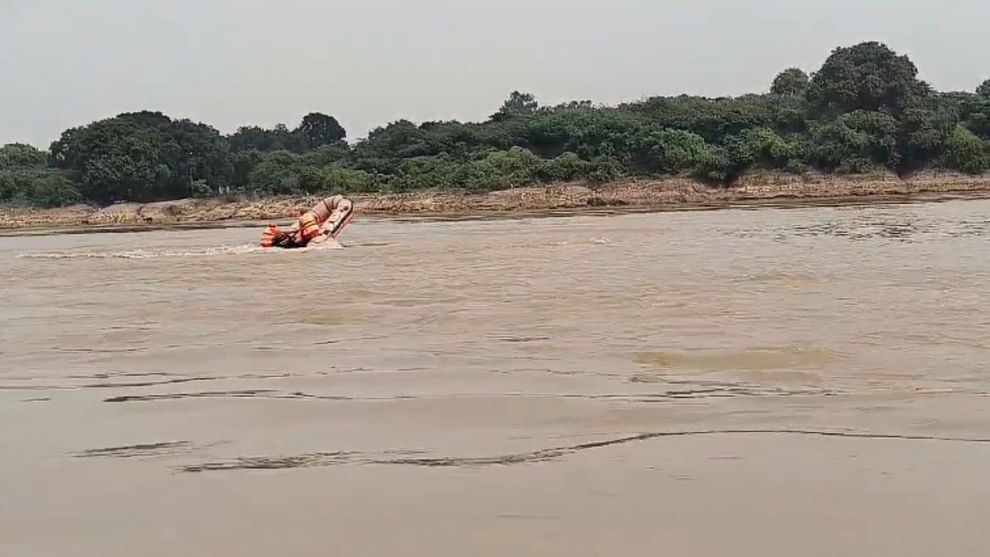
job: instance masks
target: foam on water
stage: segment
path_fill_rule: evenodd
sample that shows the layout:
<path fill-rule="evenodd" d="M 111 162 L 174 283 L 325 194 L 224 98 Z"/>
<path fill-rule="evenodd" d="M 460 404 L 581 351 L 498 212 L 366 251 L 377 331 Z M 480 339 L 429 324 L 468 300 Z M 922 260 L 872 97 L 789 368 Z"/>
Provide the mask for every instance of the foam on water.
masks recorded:
<path fill-rule="evenodd" d="M 118 251 L 59 251 L 28 253 L 20 253 L 16 257 L 30 259 L 146 259 L 180 257 L 208 257 L 251 254 L 264 252 L 273 253 L 303 253 L 315 250 L 334 249 L 342 249 L 340 245 L 292 249 L 277 249 L 265 248 L 251 244 L 223 246 L 195 249 L 170 250 L 164 249 L 138 249 Z"/>
<path fill-rule="evenodd" d="M 250 245 L 241 245 L 237 246 L 225 246 L 196 249 L 173 250 L 151 249 L 140 249 L 117 251 L 60 251 L 29 253 L 19 253 L 17 258 L 40 259 L 143 259 L 171 257 L 208 257 L 226 255 L 234 255 L 258 252 L 265 249 L 258 246 Z"/>

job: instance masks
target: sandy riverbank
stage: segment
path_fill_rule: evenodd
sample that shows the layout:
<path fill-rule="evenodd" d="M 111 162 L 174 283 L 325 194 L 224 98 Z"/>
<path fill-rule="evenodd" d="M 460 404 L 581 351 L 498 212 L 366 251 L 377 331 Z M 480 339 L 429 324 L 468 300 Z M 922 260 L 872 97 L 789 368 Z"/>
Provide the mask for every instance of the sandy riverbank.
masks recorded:
<path fill-rule="evenodd" d="M 437 215 L 450 216 L 518 211 L 540 211 L 604 207 L 656 209 L 766 202 L 779 200 L 832 201 L 839 202 L 930 194 L 990 194 L 990 176 L 972 176 L 950 173 L 927 173 L 904 180 L 891 173 L 850 176 L 810 175 L 803 176 L 762 173 L 746 176 L 730 188 L 714 188 L 689 178 L 671 178 L 655 180 L 630 180 L 601 185 L 570 183 L 520 188 L 479 194 L 445 191 L 423 191 L 399 194 L 356 194 L 349 196 L 355 201 L 358 215 Z M 189 199 L 145 204 L 123 203 L 102 207 L 80 205 L 44 210 L 0 206 L 0 229 L 13 229 L 188 224 L 205 224 L 232 221 L 278 220 L 292 218 L 295 207 L 314 205 L 317 197 L 280 197 L 276 198 L 231 200 L 213 199 Z"/>

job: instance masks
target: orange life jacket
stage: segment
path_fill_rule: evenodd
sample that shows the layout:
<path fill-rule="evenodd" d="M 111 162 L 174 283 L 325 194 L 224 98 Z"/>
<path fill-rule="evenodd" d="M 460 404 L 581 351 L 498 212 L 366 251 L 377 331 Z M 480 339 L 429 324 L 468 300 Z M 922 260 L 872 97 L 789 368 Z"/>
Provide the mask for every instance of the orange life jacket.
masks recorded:
<path fill-rule="evenodd" d="M 311 211 L 309 211 L 300 216 L 298 223 L 298 229 L 303 242 L 309 243 L 308 242 L 322 233 L 321 231 L 319 222 L 316 215 Z"/>
<path fill-rule="evenodd" d="M 269 224 L 262 234 L 261 241 L 261 246 L 267 248 L 272 247 L 274 238 L 281 233 L 277 225 L 273 224 Z"/>

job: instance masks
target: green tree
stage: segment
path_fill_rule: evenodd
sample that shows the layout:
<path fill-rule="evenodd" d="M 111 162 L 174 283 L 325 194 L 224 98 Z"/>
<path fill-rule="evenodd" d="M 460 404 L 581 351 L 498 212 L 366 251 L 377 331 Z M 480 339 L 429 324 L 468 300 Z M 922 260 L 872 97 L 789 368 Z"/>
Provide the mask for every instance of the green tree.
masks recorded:
<path fill-rule="evenodd" d="M 976 89 L 976 94 L 983 99 L 990 100 L 990 79 L 983 81 Z"/>
<path fill-rule="evenodd" d="M 164 161 L 172 171 L 175 191 L 188 188 L 190 192 L 194 182 L 198 181 L 202 184 L 201 189 L 218 192 L 230 185 L 233 179 L 233 165 L 229 144 L 216 129 L 185 119 L 173 121 L 166 131 L 170 138 L 171 145 L 164 155 L 171 158 Z"/>
<path fill-rule="evenodd" d="M 460 178 L 459 173 L 463 164 L 452 159 L 448 156 L 435 156 L 431 157 L 419 157 L 407 159 L 400 163 L 397 174 L 396 190 L 402 191 L 419 190 L 437 188 L 451 188 L 459 185 Z"/>
<path fill-rule="evenodd" d="M 660 129 L 644 129 L 635 134 L 634 159 L 637 168 L 650 173 L 673 174 L 688 170 L 693 170 L 704 158 L 707 151 L 710 147 L 701 136 L 691 132 L 682 130 Z"/>
<path fill-rule="evenodd" d="M 0 147 L 0 170 L 4 169 L 21 168 L 42 168 L 46 166 L 47 162 L 47 154 L 43 151 L 37 149 L 30 145 L 18 143 L 13 143 Z"/>
<path fill-rule="evenodd" d="M 856 111 L 844 115 L 839 118 L 839 123 L 856 134 L 858 147 L 855 157 L 869 160 L 873 163 L 889 168 L 897 168 L 901 162 L 901 157 L 898 148 L 897 140 L 899 122 L 889 114 L 882 112 Z"/>
<path fill-rule="evenodd" d="M 531 116 L 539 109 L 539 105 L 532 94 L 513 91 L 497 112 L 490 116 L 491 121 L 499 122 L 522 116 Z"/>
<path fill-rule="evenodd" d="M 346 131 L 334 117 L 316 112 L 305 115 L 295 133 L 302 135 L 306 140 L 310 149 L 324 145 L 328 145 L 342 141 L 346 136 Z"/>
<path fill-rule="evenodd" d="M 277 124 L 273 129 L 267 129 L 256 126 L 242 126 L 228 140 L 233 151 L 255 150 L 265 152 L 269 152 L 281 150 L 286 150 L 297 153 L 302 153 L 307 151 L 311 148 L 310 141 L 299 129 L 291 131 L 283 124 Z"/>
<path fill-rule="evenodd" d="M 284 134 L 274 130 L 269 130 L 256 126 L 241 126 L 234 134 L 230 136 L 229 141 L 231 148 L 235 151 L 251 151 L 268 152 L 276 150 L 283 149 L 285 141 Z"/>
<path fill-rule="evenodd" d="M 366 191 L 370 184 L 370 176 L 363 171 L 346 168 L 336 164 L 332 164 L 322 167 L 316 167 L 308 166 L 301 169 L 298 183 L 303 192 L 311 194 L 344 193 Z"/>
<path fill-rule="evenodd" d="M 588 180 L 595 184 L 603 184 L 617 180 L 623 176 L 623 169 L 621 163 L 614 157 L 605 155 L 597 157 L 591 161 L 588 170 Z"/>
<path fill-rule="evenodd" d="M 542 180 L 547 182 L 562 181 L 571 181 L 582 177 L 587 174 L 588 163 L 580 158 L 577 154 L 568 151 L 552 159 L 543 162 L 537 171 L 538 177 Z"/>
<path fill-rule="evenodd" d="M 31 206 L 47 208 L 62 206 L 81 202 L 82 198 L 69 177 L 65 172 L 49 169 L 24 167 L 17 169 L 0 170 L 0 202 L 15 205 Z"/>
<path fill-rule="evenodd" d="M 978 136 L 986 140 L 990 140 L 990 99 L 972 107 L 966 118 L 965 123 L 966 128 Z"/>
<path fill-rule="evenodd" d="M 402 119 L 372 130 L 366 139 L 358 143 L 355 147 L 355 156 L 359 159 L 367 159 L 387 161 L 387 165 L 379 166 L 378 170 L 394 173 L 400 159 L 437 155 L 440 151 L 432 140 L 431 133 L 416 126 L 413 122 Z"/>
<path fill-rule="evenodd" d="M 619 110 L 630 115 L 639 116 L 662 128 L 685 130 L 696 134 L 713 144 L 722 144 L 728 137 L 736 136 L 747 129 L 772 126 L 776 117 L 778 101 L 768 96 L 755 96 L 751 95 L 735 98 L 713 99 L 683 95 L 676 97 L 654 97 L 641 102 L 620 105 Z"/>
<path fill-rule="evenodd" d="M 980 174 L 990 170 L 990 144 L 982 140 L 967 129 L 961 126 L 957 126 L 948 141 L 946 146 L 943 165 L 949 168 L 972 174 Z"/>
<path fill-rule="evenodd" d="M 186 120 L 174 121 L 159 112 L 144 111 L 123 114 L 64 132 L 52 145 L 50 150 L 53 163 L 58 167 L 73 172 L 77 178 L 80 191 L 89 199 L 104 202 L 125 200 L 136 201 L 151 201 L 190 196 L 195 180 L 204 180 L 208 187 L 215 189 L 228 184 L 232 172 L 225 139 L 214 128 Z"/>
<path fill-rule="evenodd" d="M 300 156 L 289 151 L 283 150 L 269 153 L 251 172 L 248 187 L 249 191 L 259 194 L 295 194 L 304 193 L 299 180 L 305 167 Z"/>
<path fill-rule="evenodd" d="M 245 150 L 231 153 L 232 177 L 232 184 L 237 190 L 246 191 L 250 188 L 250 176 L 253 171 L 265 158 L 265 153 L 258 150 Z"/>
<path fill-rule="evenodd" d="M 841 121 L 816 124 L 812 129 L 810 134 L 806 157 L 806 162 L 812 166 L 828 172 L 847 172 L 859 170 L 864 170 L 869 167 L 870 136 L 865 132 L 853 129 Z"/>
<path fill-rule="evenodd" d="M 807 89 L 809 82 L 809 76 L 802 70 L 798 68 L 788 68 L 777 75 L 773 81 L 771 88 L 771 93 L 775 95 L 797 95 L 801 94 Z"/>
<path fill-rule="evenodd" d="M 496 151 L 491 153 L 483 159 L 482 164 L 489 168 L 501 178 L 501 183 L 506 186 L 513 187 L 527 185 L 533 183 L 535 179 L 535 174 L 541 163 L 540 159 L 531 152 L 521 147 L 513 147 L 507 151 Z"/>
<path fill-rule="evenodd" d="M 801 147 L 797 142 L 786 139 L 769 128 L 758 128 L 744 131 L 738 141 L 731 144 L 731 151 L 737 171 L 741 171 L 753 165 L 757 165 L 763 168 L 785 168 L 792 160 L 801 158 Z"/>
<path fill-rule="evenodd" d="M 923 168 L 940 157 L 947 150 L 949 141 L 957 127 L 958 120 L 955 114 L 944 106 L 935 106 L 909 109 L 902 115 L 898 137 L 898 149 L 902 158 L 897 170 L 901 173 L 909 173 Z"/>
<path fill-rule="evenodd" d="M 924 97 L 928 91 L 927 85 L 917 79 L 917 68 L 907 56 L 899 55 L 882 43 L 874 42 L 865 42 L 849 47 L 836 48 L 811 80 L 808 90 L 808 98 L 817 108 L 828 108 L 846 112 L 857 110 L 888 110 L 898 113 L 905 110 L 920 97 Z"/>

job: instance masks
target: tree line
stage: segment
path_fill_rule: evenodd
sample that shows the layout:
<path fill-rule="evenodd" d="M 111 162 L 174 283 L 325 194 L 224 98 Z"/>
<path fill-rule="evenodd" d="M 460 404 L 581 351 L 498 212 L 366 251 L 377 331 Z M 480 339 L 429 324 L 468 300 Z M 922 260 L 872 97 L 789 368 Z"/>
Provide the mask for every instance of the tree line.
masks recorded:
<path fill-rule="evenodd" d="M 484 122 L 432 121 L 418 124 L 402 119 L 370 131 L 368 137 L 351 144 L 346 141 L 346 131 L 333 116 L 311 112 L 295 128 L 246 126 L 227 136 L 208 125 L 148 111 L 123 114 L 64 131 L 46 152 L 21 143 L 0 147 L 0 202 L 53 207 L 77 202 L 156 201 L 194 196 L 306 194 L 326 192 L 403 192 L 433 187 L 481 192 L 540 183 L 577 180 L 602 183 L 628 177 L 691 176 L 711 184 L 729 186 L 745 172 L 760 169 L 799 174 L 814 171 L 850 175 L 886 169 L 903 176 L 930 168 L 977 174 L 990 170 L 990 79 L 971 92 L 938 92 L 920 78 L 912 60 L 875 41 L 834 49 L 818 70 L 810 74 L 798 68 L 787 68 L 772 80 L 768 93 L 718 98 L 691 96 L 654 97 L 613 106 L 597 106 L 586 100 L 543 107 L 531 94 L 515 92 Z"/>

